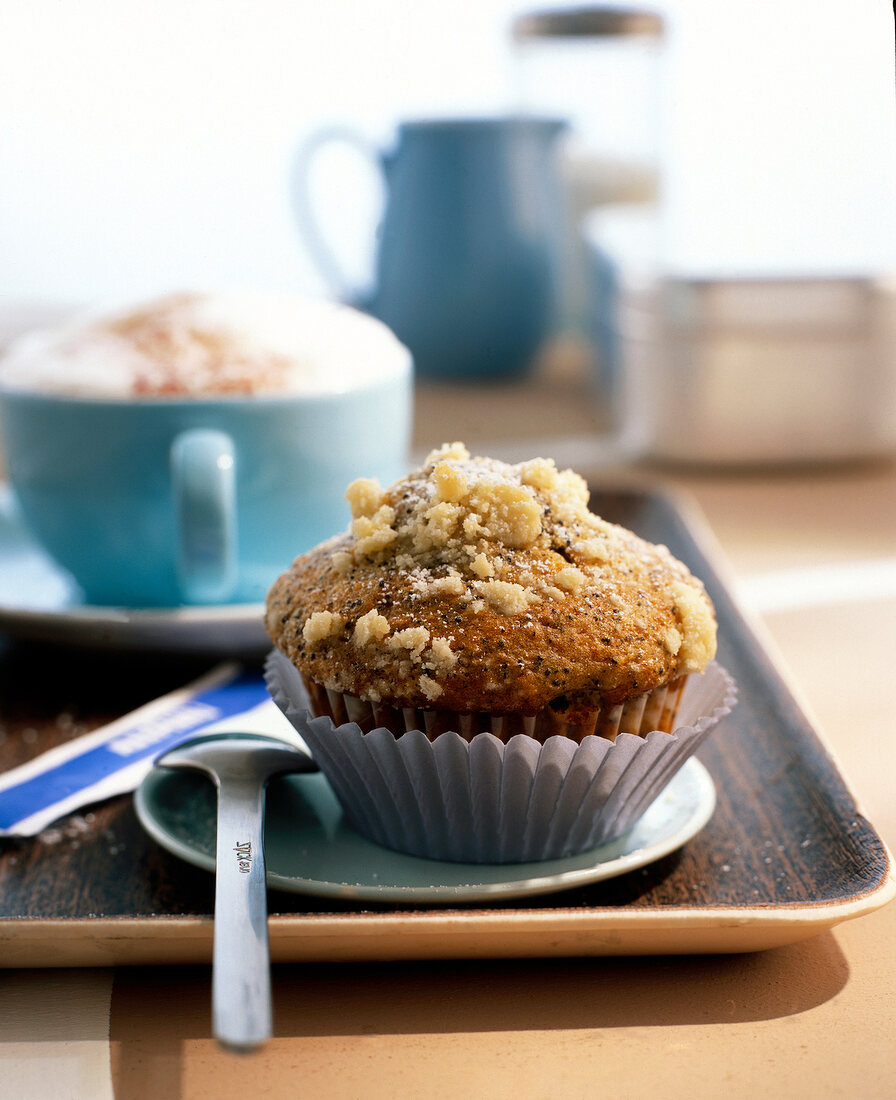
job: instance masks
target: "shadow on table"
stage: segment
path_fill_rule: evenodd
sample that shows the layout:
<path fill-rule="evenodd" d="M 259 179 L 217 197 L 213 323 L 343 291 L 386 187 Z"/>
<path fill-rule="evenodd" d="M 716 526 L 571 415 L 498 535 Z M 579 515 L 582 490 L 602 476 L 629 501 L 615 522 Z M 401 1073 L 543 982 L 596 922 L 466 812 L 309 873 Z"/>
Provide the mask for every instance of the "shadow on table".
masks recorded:
<path fill-rule="evenodd" d="M 276 1033 L 278 1037 L 579 1029 L 745 1022 L 789 1016 L 812 1009 L 836 995 L 848 981 L 848 965 L 832 933 L 823 933 L 810 941 L 771 950 L 743 955 L 503 960 L 342 964 L 279 965 L 274 968 Z M 201 1038 L 210 1035 L 210 970 L 204 967 L 117 970 L 112 1005 L 112 1040 Z"/>
<path fill-rule="evenodd" d="M 341 1043 L 372 1058 L 370 1040 L 395 1038 L 395 1051 L 413 1052 L 425 1037 L 479 1034 L 503 1044 L 502 1033 L 584 1032 L 636 1027 L 734 1024 L 778 1018 L 806 1012 L 835 996 L 848 981 L 849 967 L 832 933 L 796 945 L 745 955 L 392 963 L 281 965 L 274 967 L 275 1039 L 249 1058 L 223 1053 L 210 1036 L 210 971 L 209 967 L 118 969 L 115 974 L 111 1010 L 111 1067 L 116 1096 L 149 1096 L 175 1100 L 192 1096 L 197 1081 L 207 1082 L 206 1096 L 244 1096 L 299 1069 L 312 1053 L 300 1040 L 313 1042 L 316 1069 L 332 1084 L 343 1072 L 331 1060 Z"/>

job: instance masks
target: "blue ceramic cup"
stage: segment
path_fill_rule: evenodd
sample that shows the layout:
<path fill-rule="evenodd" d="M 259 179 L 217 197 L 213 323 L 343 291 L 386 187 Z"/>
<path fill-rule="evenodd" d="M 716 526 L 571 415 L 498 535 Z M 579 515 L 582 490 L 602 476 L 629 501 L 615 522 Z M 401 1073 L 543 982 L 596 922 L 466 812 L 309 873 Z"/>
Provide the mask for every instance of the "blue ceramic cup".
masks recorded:
<path fill-rule="evenodd" d="M 440 379 L 503 379 L 525 374 L 556 324 L 559 254 L 565 221 L 563 189 L 558 168 L 556 142 L 566 125 L 558 119 L 508 116 L 504 117 L 407 121 L 399 126 L 394 147 L 383 153 L 346 128 L 315 133 L 301 148 L 295 162 L 294 197 L 302 237 L 334 293 L 385 322 L 410 349 L 420 375 Z M 377 166 L 385 185 L 385 204 L 379 229 L 371 293 L 349 286 L 313 208 L 310 180 L 319 151 L 337 141 L 358 147 Z"/>
<path fill-rule="evenodd" d="M 74 576 L 90 604 L 151 607 L 260 601 L 273 580 L 298 554 L 348 526 L 345 486 L 357 476 L 377 476 L 386 484 L 405 472 L 411 420 L 411 358 L 396 342 L 392 366 L 376 379 L 341 390 L 336 377 L 331 391 L 263 396 L 92 398 L 0 386 L 0 428 L 8 476 L 28 528 L 54 559 Z"/>

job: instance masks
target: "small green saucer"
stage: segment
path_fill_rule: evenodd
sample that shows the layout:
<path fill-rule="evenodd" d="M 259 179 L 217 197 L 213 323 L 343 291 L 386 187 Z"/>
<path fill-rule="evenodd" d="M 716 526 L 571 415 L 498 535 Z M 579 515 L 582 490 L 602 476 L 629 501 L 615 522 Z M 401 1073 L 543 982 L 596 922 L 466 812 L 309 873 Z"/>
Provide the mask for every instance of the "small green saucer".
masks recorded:
<path fill-rule="evenodd" d="M 705 827 L 715 809 L 715 789 L 708 771 L 695 759 L 690 759 L 628 833 L 605 845 L 570 857 L 542 862 L 506 864 L 465 864 L 422 859 L 398 853 L 368 841 L 347 824 L 333 791 L 321 773 L 292 775 L 272 781 L 267 796 L 265 847 L 268 886 L 286 891 L 362 901 L 437 904 L 519 898 L 571 889 L 638 869 L 676 850 Z M 165 849 L 195 866 L 215 871 L 216 793 L 211 781 L 199 774 L 153 769 L 135 794 L 135 810 L 144 829 Z"/>

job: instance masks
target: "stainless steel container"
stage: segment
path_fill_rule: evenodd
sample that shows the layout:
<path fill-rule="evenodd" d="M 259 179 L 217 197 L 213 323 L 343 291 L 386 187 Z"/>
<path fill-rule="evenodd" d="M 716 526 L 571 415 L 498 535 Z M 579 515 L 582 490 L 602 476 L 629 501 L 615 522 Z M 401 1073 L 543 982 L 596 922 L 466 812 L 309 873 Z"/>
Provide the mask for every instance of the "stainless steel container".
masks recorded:
<path fill-rule="evenodd" d="M 617 314 L 615 379 L 624 392 L 621 412 L 642 453 L 658 459 L 717 465 L 807 463 L 896 455 L 896 281 L 880 278 L 685 278 L 666 275 L 650 294 L 643 286 L 620 288 Z"/>

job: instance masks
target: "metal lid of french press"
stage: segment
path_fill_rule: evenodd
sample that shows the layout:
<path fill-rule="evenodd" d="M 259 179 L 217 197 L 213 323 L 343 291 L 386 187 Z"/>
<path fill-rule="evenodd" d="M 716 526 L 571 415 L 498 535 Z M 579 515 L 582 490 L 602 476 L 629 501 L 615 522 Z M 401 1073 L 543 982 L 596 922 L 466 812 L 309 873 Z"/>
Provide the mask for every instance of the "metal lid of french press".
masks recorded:
<path fill-rule="evenodd" d="M 604 6 L 585 6 L 562 9 L 542 10 L 521 14 L 512 24 L 512 36 L 518 40 L 541 38 L 621 37 L 628 36 L 661 37 L 664 31 L 664 21 L 659 13 L 644 9 Z"/>

